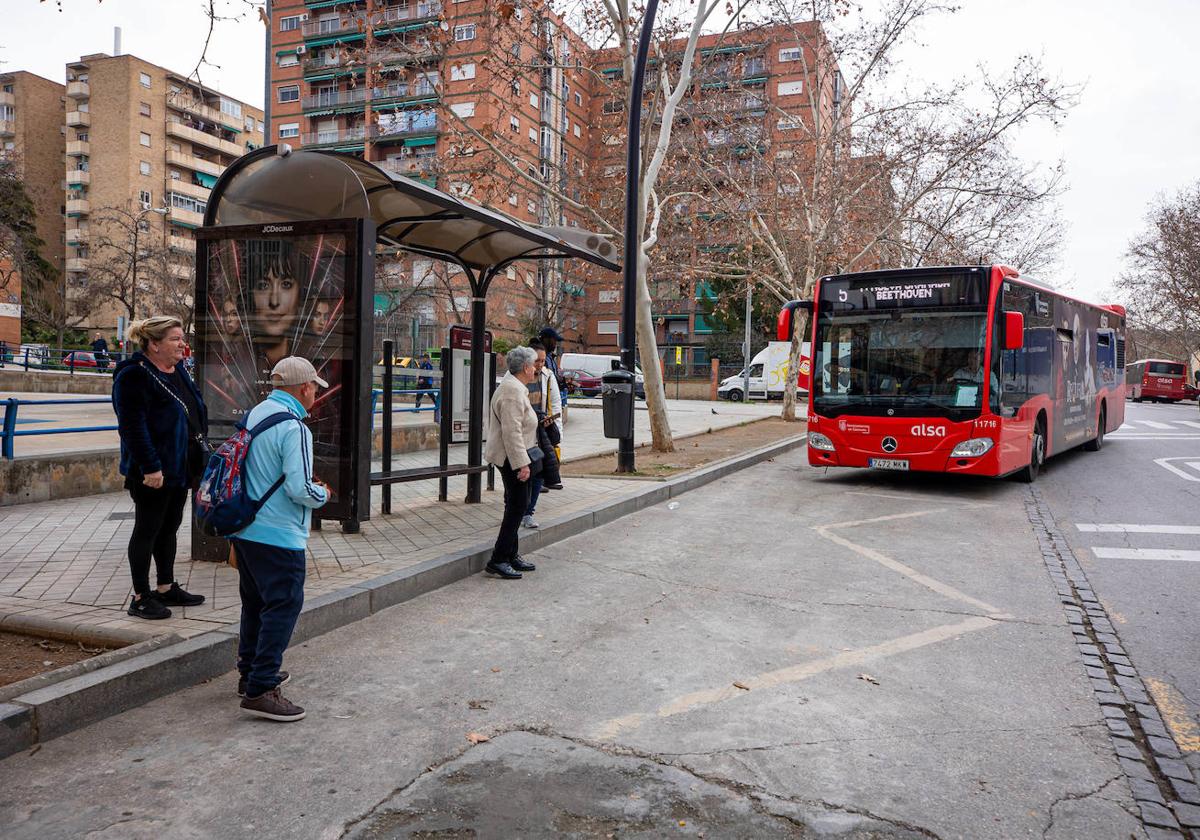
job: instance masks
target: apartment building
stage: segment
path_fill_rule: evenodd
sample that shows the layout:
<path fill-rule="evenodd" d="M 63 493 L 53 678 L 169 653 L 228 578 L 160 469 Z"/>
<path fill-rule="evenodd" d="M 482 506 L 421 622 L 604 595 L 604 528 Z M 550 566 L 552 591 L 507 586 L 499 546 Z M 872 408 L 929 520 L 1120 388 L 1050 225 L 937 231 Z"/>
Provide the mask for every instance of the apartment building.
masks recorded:
<path fill-rule="evenodd" d="M 478 203 L 497 207 L 524 221 L 547 225 L 580 225 L 580 218 L 565 207 L 559 195 L 579 196 L 588 148 L 589 83 L 583 60 L 587 45 L 552 13 L 500 8 L 483 0 L 277 0 L 272 5 L 271 142 L 357 153 L 386 169 Z M 495 281 L 489 294 L 489 320 L 495 333 L 516 339 L 549 309 L 553 320 L 577 339 L 588 329 L 582 269 L 572 264 L 515 265 Z M 469 294 L 461 276 L 447 276 L 446 267 L 425 259 L 405 260 L 400 274 L 404 288 L 376 290 L 405 302 L 402 323 L 413 320 L 433 338 L 444 325 L 469 320 Z"/>
<path fill-rule="evenodd" d="M 819 75 L 816 51 L 824 41 L 819 25 L 812 21 L 700 37 L 696 59 L 694 87 L 681 105 L 672 136 L 672 150 L 722 149 L 743 154 L 748 165 L 768 155 L 781 159 L 812 152 L 806 146 L 804 124 L 846 118 L 838 109 L 841 75 L 826 63 Z M 746 240 L 745 233 L 730 228 L 719 213 L 702 211 L 699 202 L 683 199 L 672 214 L 686 223 L 672 228 L 670 219 L 663 225 L 658 253 L 665 256 L 652 264 L 650 283 L 658 344 L 669 364 L 675 361 L 677 347 L 682 364 L 698 371 L 709 364 L 706 342 L 713 331 L 705 301 L 715 295 L 709 283 L 689 276 L 681 267 L 704 263 L 703 251 L 721 251 Z M 619 54 L 612 50 L 595 52 L 591 66 L 597 80 L 590 120 L 595 129 L 592 157 L 602 198 L 614 220 L 619 219 L 625 168 L 626 102 Z M 594 277 L 587 285 L 587 294 L 594 297 L 586 342 L 593 352 L 614 353 L 618 351 L 622 288 L 618 277 Z M 772 183 L 770 190 L 787 189 Z"/>
<path fill-rule="evenodd" d="M 0 156 L 13 163 L 35 208 L 37 233 L 43 244 L 41 254 L 60 277 L 64 266 L 62 192 L 64 86 L 25 71 L 0 73 Z M 13 266 L 0 266 L 0 338 L 11 347 L 19 346 L 21 339 L 22 295 L 34 292 L 29 288 L 22 289 L 22 279 Z"/>
<path fill-rule="evenodd" d="M 67 65 L 65 132 L 65 230 L 67 288 L 80 327 L 111 332 L 128 309 L 104 293 L 111 290 L 112 265 L 120 250 L 135 252 L 125 244 L 137 227 L 137 254 L 164 253 L 166 258 L 139 261 L 135 316 L 144 318 L 154 308 L 189 309 L 194 282 L 195 228 L 201 226 L 210 190 L 224 169 L 238 156 L 263 145 L 265 128 L 263 111 L 190 80 L 186 74 L 174 72 L 129 55 L 92 54 Z M 122 243 L 104 251 L 100 239 Z"/>

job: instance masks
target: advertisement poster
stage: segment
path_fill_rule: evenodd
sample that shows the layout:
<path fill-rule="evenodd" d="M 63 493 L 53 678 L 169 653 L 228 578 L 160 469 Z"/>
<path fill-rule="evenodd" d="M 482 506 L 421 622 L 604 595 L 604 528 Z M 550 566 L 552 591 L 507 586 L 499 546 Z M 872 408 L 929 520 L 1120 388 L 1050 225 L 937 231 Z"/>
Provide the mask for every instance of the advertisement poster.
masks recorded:
<path fill-rule="evenodd" d="M 309 359 L 330 387 L 320 390 L 305 422 L 314 435 L 314 475 L 332 488 L 333 499 L 317 512 L 325 519 L 349 518 L 354 491 L 355 445 L 353 432 L 356 341 L 360 329 L 355 249 L 357 240 L 353 228 L 311 231 L 312 225 L 290 224 L 201 231 L 199 257 L 206 262 L 196 313 L 196 375 L 210 413 L 211 439 L 222 440 L 271 390 L 270 371 L 281 358 L 294 355 Z"/>

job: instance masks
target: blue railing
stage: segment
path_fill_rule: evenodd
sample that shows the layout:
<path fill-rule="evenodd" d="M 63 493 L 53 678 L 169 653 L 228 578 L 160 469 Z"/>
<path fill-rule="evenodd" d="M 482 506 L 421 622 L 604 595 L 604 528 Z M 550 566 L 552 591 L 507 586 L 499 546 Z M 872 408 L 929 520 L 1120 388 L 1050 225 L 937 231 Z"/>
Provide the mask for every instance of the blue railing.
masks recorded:
<path fill-rule="evenodd" d="M 63 428 L 22 430 L 18 431 L 16 427 L 19 407 L 25 405 L 64 405 L 87 404 L 111 404 L 111 398 L 104 397 L 63 400 L 19 400 L 15 398 L 9 398 L 3 401 L 4 408 L 3 423 L 0 427 L 0 456 L 7 460 L 14 459 L 14 441 L 16 437 L 62 434 L 72 434 L 107 431 L 117 431 L 117 425 L 93 426 L 75 426 Z"/>
<path fill-rule="evenodd" d="M 97 354 L 86 348 L 55 348 L 27 345 L 18 349 L 10 347 L 5 351 L 0 351 L 0 368 L 11 366 L 25 371 L 34 370 L 66 371 L 73 375 L 77 371 L 111 375 L 112 370 L 123 357 L 120 352 Z"/>
<path fill-rule="evenodd" d="M 440 416 L 440 405 L 441 395 L 439 389 L 393 389 L 393 395 L 423 395 L 431 398 L 431 404 L 425 406 L 399 407 L 393 404 L 393 413 L 411 413 L 429 411 L 433 411 L 435 418 Z M 372 414 L 381 414 L 384 410 L 379 404 L 379 400 L 383 393 L 383 388 L 372 388 Z"/>

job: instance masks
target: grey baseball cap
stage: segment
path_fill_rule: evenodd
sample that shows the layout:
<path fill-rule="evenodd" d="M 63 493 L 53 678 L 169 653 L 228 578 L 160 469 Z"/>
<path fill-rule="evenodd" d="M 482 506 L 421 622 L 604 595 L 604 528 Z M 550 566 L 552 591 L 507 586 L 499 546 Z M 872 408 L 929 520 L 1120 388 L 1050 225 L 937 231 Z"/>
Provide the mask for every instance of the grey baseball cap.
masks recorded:
<path fill-rule="evenodd" d="M 302 357 L 290 356 L 282 359 L 273 368 L 271 373 L 272 385 L 277 386 L 293 386 L 313 382 L 323 388 L 329 388 L 328 383 L 317 375 L 316 369 L 310 361 Z"/>

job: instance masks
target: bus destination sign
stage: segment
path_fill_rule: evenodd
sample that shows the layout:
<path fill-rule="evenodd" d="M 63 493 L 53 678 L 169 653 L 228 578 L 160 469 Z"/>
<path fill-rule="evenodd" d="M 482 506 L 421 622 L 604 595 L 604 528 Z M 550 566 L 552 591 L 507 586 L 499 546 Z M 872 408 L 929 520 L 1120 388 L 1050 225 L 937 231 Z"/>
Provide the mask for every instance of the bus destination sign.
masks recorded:
<path fill-rule="evenodd" d="M 827 311 L 868 311 L 876 309 L 919 308 L 947 306 L 983 305 L 986 276 L 935 275 L 924 278 L 871 279 L 831 278 L 821 284 L 820 306 Z"/>

